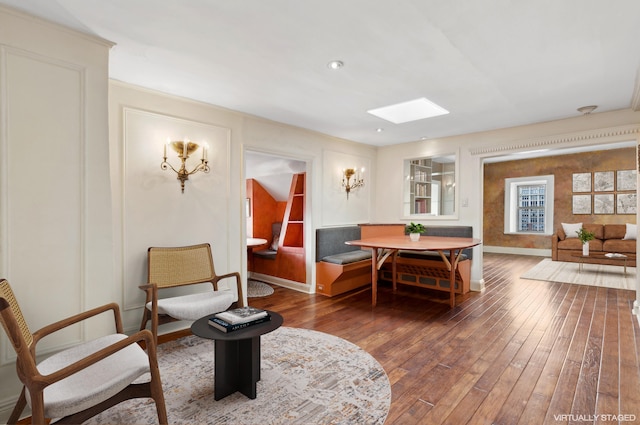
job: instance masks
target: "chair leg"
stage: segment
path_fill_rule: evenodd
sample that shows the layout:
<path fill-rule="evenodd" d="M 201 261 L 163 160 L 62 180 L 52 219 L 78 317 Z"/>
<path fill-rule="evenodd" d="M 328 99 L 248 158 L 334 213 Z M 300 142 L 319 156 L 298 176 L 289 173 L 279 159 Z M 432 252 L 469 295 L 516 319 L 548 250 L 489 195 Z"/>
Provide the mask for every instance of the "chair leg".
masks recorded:
<path fill-rule="evenodd" d="M 7 425 L 15 425 L 18 421 L 26 405 L 25 387 L 23 386 L 20 396 L 16 403 L 8 420 Z"/>
<path fill-rule="evenodd" d="M 139 330 L 144 330 L 150 317 L 150 313 L 148 309 L 147 309 L 145 305 L 143 308 L 143 316 Z"/>
<path fill-rule="evenodd" d="M 151 344 L 148 348 L 148 354 L 151 378 L 150 387 L 151 396 L 155 401 L 159 424 L 164 425 L 168 424 L 165 402 L 164 397 L 157 359 L 156 348 L 156 344 Z"/>

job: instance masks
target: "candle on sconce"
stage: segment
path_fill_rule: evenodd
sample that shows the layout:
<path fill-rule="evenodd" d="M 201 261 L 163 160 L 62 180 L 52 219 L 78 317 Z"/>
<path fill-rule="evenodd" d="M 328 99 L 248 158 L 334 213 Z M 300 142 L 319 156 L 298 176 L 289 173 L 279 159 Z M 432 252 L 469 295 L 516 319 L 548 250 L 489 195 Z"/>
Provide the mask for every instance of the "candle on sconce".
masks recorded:
<path fill-rule="evenodd" d="M 183 157 L 186 161 L 187 155 L 187 153 L 188 139 L 184 138 L 186 139 L 183 142 Z"/>

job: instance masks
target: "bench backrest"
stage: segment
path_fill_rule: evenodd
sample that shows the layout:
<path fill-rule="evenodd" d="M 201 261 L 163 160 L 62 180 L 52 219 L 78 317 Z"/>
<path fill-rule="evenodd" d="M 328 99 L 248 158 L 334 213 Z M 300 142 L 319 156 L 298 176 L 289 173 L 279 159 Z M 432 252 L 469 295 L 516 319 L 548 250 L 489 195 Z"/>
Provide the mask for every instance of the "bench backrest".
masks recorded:
<path fill-rule="evenodd" d="M 322 228 L 316 229 L 316 262 L 320 262 L 326 256 L 349 252 L 362 249 L 358 246 L 345 245 L 346 241 L 361 239 L 361 231 L 360 226 L 343 226 L 345 227 Z"/>
<path fill-rule="evenodd" d="M 422 234 L 426 236 L 458 237 L 467 238 L 473 238 L 473 230 L 472 226 L 425 226 L 425 230 Z M 470 247 L 462 252 L 468 257 L 466 258 L 472 259 L 472 255 L 473 251 Z"/>

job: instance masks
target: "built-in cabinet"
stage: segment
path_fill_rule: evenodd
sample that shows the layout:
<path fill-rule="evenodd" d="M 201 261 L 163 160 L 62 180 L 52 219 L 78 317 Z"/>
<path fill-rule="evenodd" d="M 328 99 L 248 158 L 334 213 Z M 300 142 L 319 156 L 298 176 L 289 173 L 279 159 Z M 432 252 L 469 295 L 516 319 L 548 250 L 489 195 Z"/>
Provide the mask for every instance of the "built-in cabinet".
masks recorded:
<path fill-rule="evenodd" d="M 433 191 L 432 168 L 432 159 L 420 159 L 418 160 L 412 160 L 410 164 L 410 200 L 412 207 L 411 214 L 428 214 L 432 213 L 432 196 L 438 193 Z"/>

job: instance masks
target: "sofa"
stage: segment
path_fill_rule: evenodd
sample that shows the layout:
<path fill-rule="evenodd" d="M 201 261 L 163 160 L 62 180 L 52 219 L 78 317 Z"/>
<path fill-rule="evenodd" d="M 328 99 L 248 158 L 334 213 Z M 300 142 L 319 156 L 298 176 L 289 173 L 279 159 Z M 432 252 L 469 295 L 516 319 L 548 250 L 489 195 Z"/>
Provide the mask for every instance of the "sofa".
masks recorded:
<path fill-rule="evenodd" d="M 578 257 L 582 254 L 582 243 L 575 232 L 577 228 L 583 227 L 588 231 L 594 233 L 595 239 L 589 241 L 589 252 L 598 254 L 617 253 L 629 256 L 628 266 L 636 267 L 636 224 L 630 224 L 563 223 L 552 236 L 552 261 L 581 262 L 600 264 L 620 265 L 617 261 L 598 256 L 584 260 Z"/>

